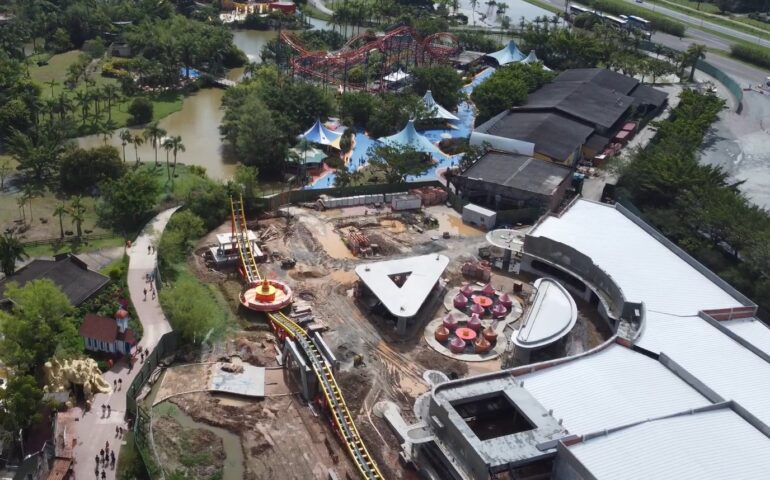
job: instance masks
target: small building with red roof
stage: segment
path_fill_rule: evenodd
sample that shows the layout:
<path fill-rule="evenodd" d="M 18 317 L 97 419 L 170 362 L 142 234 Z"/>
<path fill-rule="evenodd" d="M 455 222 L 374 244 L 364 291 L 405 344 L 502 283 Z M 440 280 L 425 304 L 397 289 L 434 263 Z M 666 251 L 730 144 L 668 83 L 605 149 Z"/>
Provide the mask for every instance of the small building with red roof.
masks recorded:
<path fill-rule="evenodd" d="M 116 313 L 114 318 L 110 318 L 90 313 L 85 315 L 83 322 L 80 328 L 80 334 L 84 339 L 86 350 L 96 352 L 101 352 L 117 354 L 126 354 L 130 353 L 132 347 L 136 345 L 137 341 L 135 333 L 128 326 L 128 322 L 130 317 L 127 311 L 121 308 Z"/>

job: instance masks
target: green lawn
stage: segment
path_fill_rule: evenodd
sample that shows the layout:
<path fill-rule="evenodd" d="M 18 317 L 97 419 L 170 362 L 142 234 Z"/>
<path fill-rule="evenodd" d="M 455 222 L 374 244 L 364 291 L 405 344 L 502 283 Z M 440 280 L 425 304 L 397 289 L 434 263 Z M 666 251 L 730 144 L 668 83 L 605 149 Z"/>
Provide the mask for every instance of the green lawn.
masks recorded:
<path fill-rule="evenodd" d="M 118 236 L 105 239 L 78 242 L 74 241 L 29 247 L 25 247 L 25 252 L 30 258 L 39 257 L 54 256 L 63 253 L 85 253 L 107 248 L 122 246 L 125 244 L 124 239 Z"/>
<path fill-rule="evenodd" d="M 305 16 L 314 18 L 320 20 L 327 21 L 331 21 L 331 16 L 320 11 L 313 6 L 308 3 L 302 6 L 301 9 L 302 12 Z"/>
<path fill-rule="evenodd" d="M 29 68 L 30 76 L 34 82 L 41 86 L 43 100 L 59 96 L 62 91 L 68 92 L 68 96 L 73 99 L 77 92 L 87 91 L 88 87 L 82 83 L 71 91 L 65 89 L 64 84 L 67 74 L 67 68 L 78 59 L 82 52 L 77 49 L 64 53 L 51 56 L 48 60 L 47 65 L 39 66 L 33 61 Z M 160 94 L 151 94 L 147 97 L 153 102 L 153 120 L 157 121 L 172 113 L 181 110 L 183 103 L 184 95 L 179 92 L 165 92 Z M 110 115 L 104 114 L 101 119 L 105 120 L 110 116 L 119 128 L 127 126 L 130 115 L 126 112 L 133 98 L 129 97 L 112 105 Z M 79 128 L 78 134 L 83 135 L 94 133 L 93 115 L 89 114 L 84 123 L 82 113 L 77 107 L 75 113 L 75 121 Z M 90 78 L 95 82 L 95 86 L 118 85 L 117 80 L 103 76 L 99 74 L 93 74 Z M 56 81 L 53 87 L 45 82 Z"/>

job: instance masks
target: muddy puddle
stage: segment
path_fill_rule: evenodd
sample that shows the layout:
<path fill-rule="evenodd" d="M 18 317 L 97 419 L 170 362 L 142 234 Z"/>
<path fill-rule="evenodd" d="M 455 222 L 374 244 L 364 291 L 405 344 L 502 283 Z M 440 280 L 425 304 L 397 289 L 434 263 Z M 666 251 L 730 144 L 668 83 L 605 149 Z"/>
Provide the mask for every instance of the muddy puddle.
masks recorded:
<path fill-rule="evenodd" d="M 222 440 L 224 449 L 226 456 L 223 469 L 222 480 L 241 480 L 244 476 L 244 458 L 239 437 L 232 433 L 221 428 L 211 426 L 204 423 L 197 422 L 171 402 L 166 401 L 159 404 L 153 408 L 153 415 L 156 416 L 162 415 L 171 417 L 184 428 L 189 429 L 204 429 L 214 434 Z"/>
<path fill-rule="evenodd" d="M 339 234 L 333 230 L 331 226 L 327 224 L 324 224 L 324 231 L 320 234 L 315 234 L 314 236 L 327 254 L 331 257 L 337 259 L 353 259 L 355 257 L 342 240 Z"/>
<path fill-rule="evenodd" d="M 380 220 L 380 226 L 388 231 L 393 234 L 399 234 L 407 231 L 407 227 L 402 221 L 390 219 Z"/>
<path fill-rule="evenodd" d="M 444 207 L 434 208 L 428 207 L 425 211 L 437 219 L 439 224 L 438 228 L 439 232 L 448 232 L 453 235 L 472 236 L 479 236 L 484 234 L 484 232 L 471 226 L 464 224 L 460 215 L 459 214 Z"/>

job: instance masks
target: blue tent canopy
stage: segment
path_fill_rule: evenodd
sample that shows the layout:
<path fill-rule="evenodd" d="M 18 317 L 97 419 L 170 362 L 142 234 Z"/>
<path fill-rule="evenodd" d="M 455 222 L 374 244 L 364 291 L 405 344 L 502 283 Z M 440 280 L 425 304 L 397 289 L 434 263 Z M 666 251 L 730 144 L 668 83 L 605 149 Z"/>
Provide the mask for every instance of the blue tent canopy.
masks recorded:
<path fill-rule="evenodd" d="M 386 145 L 393 146 L 410 147 L 417 151 L 443 157 L 445 155 L 426 137 L 418 133 L 415 128 L 413 120 L 409 120 L 403 130 L 393 135 L 379 139 L 379 141 Z"/>
<path fill-rule="evenodd" d="M 342 134 L 333 131 L 323 126 L 319 118 L 311 128 L 299 136 L 301 138 L 313 143 L 331 146 L 339 149 L 339 145 L 338 141 Z"/>
<path fill-rule="evenodd" d="M 491 53 L 486 55 L 497 61 L 498 65 L 502 66 L 510 63 L 519 62 L 525 59 L 526 57 L 518 48 L 516 44 L 513 40 L 510 40 L 508 44 L 502 49 L 496 52 Z"/>

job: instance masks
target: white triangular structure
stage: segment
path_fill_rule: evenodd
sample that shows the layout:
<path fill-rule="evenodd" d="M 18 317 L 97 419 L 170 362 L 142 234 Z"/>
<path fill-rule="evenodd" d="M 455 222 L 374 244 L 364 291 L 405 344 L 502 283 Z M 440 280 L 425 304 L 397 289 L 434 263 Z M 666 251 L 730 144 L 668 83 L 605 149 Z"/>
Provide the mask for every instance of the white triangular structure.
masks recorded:
<path fill-rule="evenodd" d="M 443 119 L 445 120 L 456 121 L 460 119 L 436 102 L 432 95 L 431 90 L 427 90 L 422 100 L 428 112 L 432 112 L 430 119 Z"/>
<path fill-rule="evenodd" d="M 430 254 L 415 257 L 371 263 L 360 265 L 355 268 L 356 273 L 366 286 L 395 317 L 410 317 L 415 316 L 450 262 L 448 257 L 440 254 Z M 408 275 L 404 284 L 399 288 L 391 278 L 395 275 Z"/>
<path fill-rule="evenodd" d="M 525 55 L 519 50 L 516 44 L 513 40 L 510 40 L 508 44 L 502 49 L 496 52 L 487 54 L 486 56 L 495 60 L 500 67 L 511 63 L 519 62 L 525 59 Z"/>

